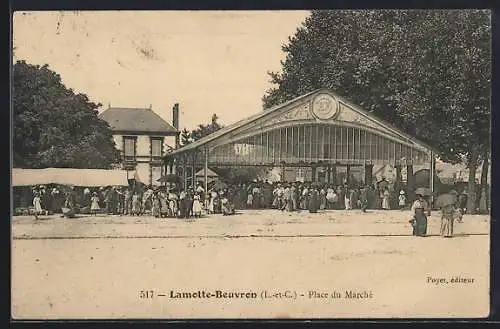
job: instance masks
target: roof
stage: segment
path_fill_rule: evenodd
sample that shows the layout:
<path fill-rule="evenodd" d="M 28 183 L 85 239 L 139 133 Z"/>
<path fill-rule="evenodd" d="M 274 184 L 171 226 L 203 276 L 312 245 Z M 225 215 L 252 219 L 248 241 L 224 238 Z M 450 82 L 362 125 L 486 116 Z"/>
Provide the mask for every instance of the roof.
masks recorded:
<path fill-rule="evenodd" d="M 217 174 L 209 168 L 207 168 L 207 177 L 218 177 L 219 175 Z M 197 177 L 204 177 L 204 169 L 200 169 L 196 174 Z"/>
<path fill-rule="evenodd" d="M 28 169 L 12 168 L 12 186 L 27 186 L 49 184 L 56 184 L 80 186 L 90 187 L 105 186 L 127 186 L 128 182 L 127 171 L 123 170 L 89 169 L 57 168 L 35 169 Z"/>
<path fill-rule="evenodd" d="M 273 112 L 289 104 L 293 103 L 302 99 L 317 92 L 318 91 L 314 91 L 307 94 L 298 97 L 289 101 L 270 108 L 238 121 L 230 125 L 224 127 L 207 136 L 203 137 L 196 141 L 173 151 L 170 155 L 183 152 L 189 150 L 194 149 L 218 138 L 234 130 L 252 122 Z"/>
<path fill-rule="evenodd" d="M 344 98 L 328 89 L 324 88 L 321 88 L 295 98 L 287 102 L 275 106 L 260 112 L 222 128 L 213 133 L 187 145 L 175 150 L 167 155 L 169 156 L 185 152 L 204 145 L 234 130 L 253 122 L 293 103 L 298 102 L 310 96 L 324 92 L 331 94 L 354 109 L 359 113 L 367 117 L 381 126 L 390 131 L 415 143 L 420 145 L 425 148 L 436 153 L 436 150 L 425 143 L 416 139 L 416 138 L 396 128 L 392 125 L 375 116 L 371 113 L 348 101 Z"/>
<path fill-rule="evenodd" d="M 99 118 L 108 122 L 113 131 L 123 132 L 152 133 L 169 135 L 178 133 L 177 129 L 163 119 L 151 109 L 137 108 L 120 108 L 110 107 L 99 115 Z"/>

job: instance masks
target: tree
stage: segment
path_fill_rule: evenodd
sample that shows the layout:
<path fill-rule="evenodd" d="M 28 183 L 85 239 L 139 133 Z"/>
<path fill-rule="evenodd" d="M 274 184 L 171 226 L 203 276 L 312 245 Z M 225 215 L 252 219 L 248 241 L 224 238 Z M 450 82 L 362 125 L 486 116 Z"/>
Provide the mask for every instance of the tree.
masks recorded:
<path fill-rule="evenodd" d="M 189 144 L 193 141 L 192 138 L 192 133 L 186 128 L 184 128 L 181 132 L 181 146 L 184 146 Z"/>
<path fill-rule="evenodd" d="M 193 141 L 195 141 L 201 138 L 211 134 L 216 131 L 222 128 L 223 127 L 222 125 L 218 123 L 218 116 L 215 114 L 213 114 L 211 120 L 212 121 L 208 124 L 199 124 L 198 127 L 191 132 L 191 137 Z"/>
<path fill-rule="evenodd" d="M 354 11 L 313 11 L 283 48 L 287 58 L 282 63 L 282 72 L 270 72 L 271 82 L 276 85 L 262 97 L 265 109 L 321 87 L 329 88 L 434 147 L 444 161 L 458 163 L 465 154 L 470 172 L 469 191 L 469 201 L 475 205 L 475 173 L 481 154 L 489 149 L 491 67 L 490 58 L 490 11 L 472 10 L 436 10 L 430 11 L 360 10 Z M 475 211 L 475 207 L 469 207 L 470 211 Z"/>
<path fill-rule="evenodd" d="M 479 209 L 480 213 L 488 213 L 490 208 L 490 194 L 488 189 L 489 185 L 487 179 L 488 175 L 490 158 L 488 152 L 484 152 L 481 157 L 482 163 L 481 175 L 480 182 L 480 194 Z"/>
<path fill-rule="evenodd" d="M 64 86 L 59 75 L 55 72 L 50 70 L 47 65 L 41 66 L 28 64 L 24 61 L 17 61 L 13 68 L 13 161 L 15 167 L 32 168 L 60 167 L 83 168 L 109 168 L 119 161 L 119 152 L 115 147 L 111 129 L 107 123 L 99 118 L 97 108 L 101 105 L 90 102 L 87 96 L 83 94 L 77 94 Z"/>

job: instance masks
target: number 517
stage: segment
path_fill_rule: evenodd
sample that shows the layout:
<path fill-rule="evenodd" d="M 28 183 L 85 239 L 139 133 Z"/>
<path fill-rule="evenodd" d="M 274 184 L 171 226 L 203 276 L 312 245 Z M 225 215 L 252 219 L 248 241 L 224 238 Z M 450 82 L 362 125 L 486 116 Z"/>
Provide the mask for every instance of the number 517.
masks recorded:
<path fill-rule="evenodd" d="M 139 297 L 142 299 L 146 299 L 153 298 L 154 294 L 153 290 L 141 290 L 139 294 Z"/>

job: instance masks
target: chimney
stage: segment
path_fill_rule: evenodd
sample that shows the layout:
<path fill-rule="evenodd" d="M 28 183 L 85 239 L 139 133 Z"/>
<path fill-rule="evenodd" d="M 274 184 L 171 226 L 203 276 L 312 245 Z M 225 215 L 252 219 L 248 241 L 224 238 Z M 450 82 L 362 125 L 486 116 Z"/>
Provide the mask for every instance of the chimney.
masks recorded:
<path fill-rule="evenodd" d="M 177 130 L 179 130 L 179 104 L 177 103 L 175 103 L 173 107 L 172 118 L 172 123 L 173 127 Z M 179 134 L 177 134 L 175 140 L 175 146 L 177 149 L 180 145 Z"/>

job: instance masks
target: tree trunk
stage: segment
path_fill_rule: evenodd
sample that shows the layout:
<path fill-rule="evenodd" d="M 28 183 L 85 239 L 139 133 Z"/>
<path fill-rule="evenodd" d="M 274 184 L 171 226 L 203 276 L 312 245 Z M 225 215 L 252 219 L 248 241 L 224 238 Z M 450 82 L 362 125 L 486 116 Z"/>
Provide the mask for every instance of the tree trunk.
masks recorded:
<path fill-rule="evenodd" d="M 482 214 L 487 214 L 489 211 L 489 200 L 488 195 L 489 197 L 489 191 L 487 179 L 489 167 L 489 160 L 487 152 L 484 153 L 483 159 L 481 175 L 481 192 L 479 206 L 479 212 Z"/>
<path fill-rule="evenodd" d="M 467 214 L 475 214 L 476 212 L 476 184 L 475 184 L 477 165 L 477 160 L 478 156 L 475 154 L 471 154 L 470 158 L 469 159 L 469 174 L 468 185 L 467 208 Z"/>

